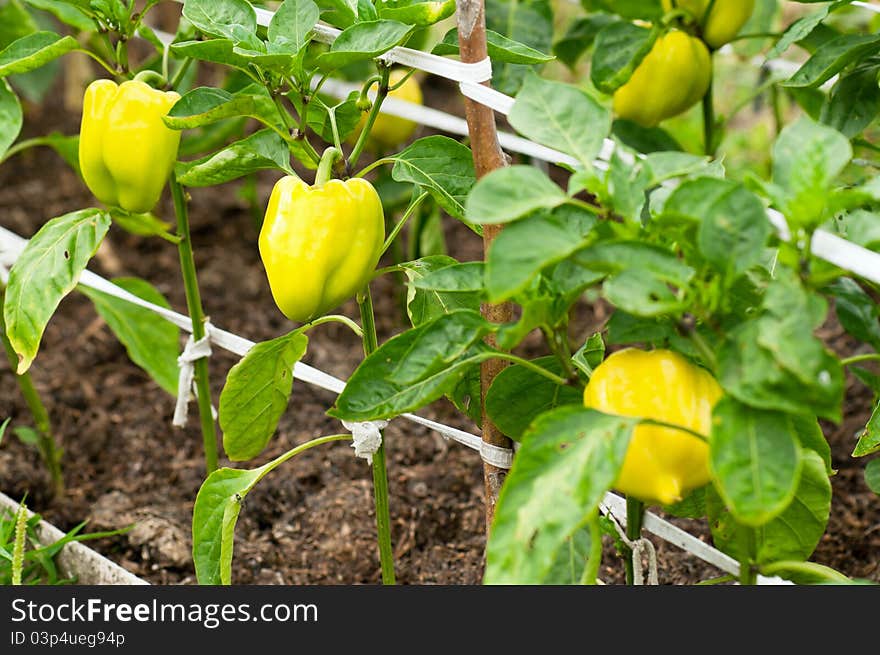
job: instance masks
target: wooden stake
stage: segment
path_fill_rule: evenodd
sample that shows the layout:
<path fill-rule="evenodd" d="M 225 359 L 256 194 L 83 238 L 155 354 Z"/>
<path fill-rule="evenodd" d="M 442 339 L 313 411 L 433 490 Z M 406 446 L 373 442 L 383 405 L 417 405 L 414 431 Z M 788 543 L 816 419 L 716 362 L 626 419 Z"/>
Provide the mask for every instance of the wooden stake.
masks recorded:
<path fill-rule="evenodd" d="M 507 160 L 498 142 L 495 117 L 492 109 L 465 97 L 465 110 L 476 173 L 478 179 L 494 170 L 507 165 Z M 472 63 L 481 61 L 487 57 L 487 49 L 484 0 L 457 0 L 457 17 L 460 57 L 463 62 Z M 502 360 L 494 359 L 483 363 L 481 367 L 482 440 L 491 445 L 507 448 L 513 447 L 511 441 L 492 424 L 485 410 L 485 395 L 495 376 L 507 365 Z M 486 525 L 487 535 L 493 519 L 499 492 L 508 471 L 484 462 L 484 478 L 486 501 Z M 481 308 L 484 317 L 490 322 L 503 323 L 513 320 L 513 308 L 510 303 L 494 304 L 486 303 Z M 483 229 L 484 259 L 502 226 L 498 225 L 484 225 Z M 487 340 L 493 346 L 497 346 L 493 336 Z"/>

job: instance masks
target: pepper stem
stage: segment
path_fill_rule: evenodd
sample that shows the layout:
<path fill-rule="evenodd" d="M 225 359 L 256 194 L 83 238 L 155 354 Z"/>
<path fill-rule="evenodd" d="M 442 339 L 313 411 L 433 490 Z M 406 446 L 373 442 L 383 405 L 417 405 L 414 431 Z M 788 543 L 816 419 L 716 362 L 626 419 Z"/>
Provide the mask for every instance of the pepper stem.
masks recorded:
<path fill-rule="evenodd" d="M 644 516 L 645 507 L 643 502 L 628 495 L 626 501 L 627 522 L 626 531 L 627 538 L 632 542 L 641 538 L 642 527 Z M 634 578 L 633 551 L 628 548 L 625 554 L 625 561 L 626 583 L 631 586 L 634 582 Z"/>
<path fill-rule="evenodd" d="M 332 178 L 332 174 L 334 165 L 342 156 L 342 152 L 334 146 L 326 148 L 319 163 L 315 178 L 315 187 L 320 187 L 327 183 Z"/>
<path fill-rule="evenodd" d="M 388 484 L 386 463 L 384 433 L 380 448 L 372 455 L 372 466 L 375 509 L 382 581 L 386 585 L 395 585 L 394 558 L 391 537 Z M 373 308 L 369 286 L 357 297 L 363 327 L 363 346 L 365 354 L 369 355 L 377 349 L 378 345 Z"/>
<path fill-rule="evenodd" d="M 157 89 L 162 89 L 166 86 L 167 80 L 163 75 L 156 71 L 148 69 L 146 69 L 139 72 L 134 76 L 134 80 L 141 81 Z"/>
<path fill-rule="evenodd" d="M 187 304 L 192 323 L 192 334 L 195 341 L 205 337 L 205 315 L 200 296 L 191 241 L 185 192 L 176 177 L 176 173 L 172 172 L 169 181 L 172 194 L 177 222 L 178 235 L 180 239 L 178 246 Z M 194 377 L 198 393 L 197 398 L 204 449 L 205 463 L 207 474 L 214 472 L 218 466 L 218 452 L 216 432 L 212 411 L 208 363 L 208 358 L 201 358 L 194 362 Z"/>

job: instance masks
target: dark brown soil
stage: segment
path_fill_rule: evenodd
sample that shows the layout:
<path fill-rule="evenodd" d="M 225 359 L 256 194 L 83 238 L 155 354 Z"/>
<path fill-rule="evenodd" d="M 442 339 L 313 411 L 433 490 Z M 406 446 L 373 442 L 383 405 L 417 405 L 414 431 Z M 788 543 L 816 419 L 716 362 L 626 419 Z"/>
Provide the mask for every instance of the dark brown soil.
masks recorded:
<path fill-rule="evenodd" d="M 87 518 L 92 531 L 137 524 L 127 535 L 96 543 L 98 550 L 153 583 L 188 584 L 196 582 L 190 557 L 190 521 L 194 498 L 203 478 L 200 437 L 194 408 L 188 429 L 171 428 L 174 401 L 134 365 L 85 297 L 75 293 L 64 300 L 46 332 L 32 375 L 46 402 L 64 453 L 66 496 L 50 501 L 46 476 L 35 452 L 9 437 L 0 448 L 0 490 L 16 498 L 28 493 L 30 506 L 64 530 Z M 237 527 L 234 584 L 371 584 L 379 581 L 369 467 L 344 444 L 311 450 L 272 473 L 248 496 Z M 387 432 L 393 536 L 399 582 L 411 584 L 477 584 L 481 580 L 484 548 L 482 471 L 478 455 L 420 427 L 398 420 Z M 204 305 L 216 325 L 259 342 L 291 329 L 273 304 L 257 253 L 255 220 L 233 185 L 192 192 L 192 229 Z M 844 424 L 826 429 L 834 450 L 834 501 L 830 526 L 813 559 L 855 576 L 880 580 L 880 499 L 866 488 L 862 475 L 864 462 L 850 458 L 854 434 L 869 417 L 871 397 L 863 385 L 850 383 Z M 49 150 L 38 150 L 16 157 L 0 168 L 0 224 L 24 236 L 31 236 L 47 219 L 94 203 L 78 178 Z M 185 310 L 176 249 L 163 241 L 133 237 L 115 227 L 90 268 L 103 276 L 138 275 L 154 283 L 180 312 Z M 341 430 L 338 422 L 324 415 L 334 396 L 297 381 L 289 408 L 270 447 L 255 466 L 303 441 Z M 314 329 L 305 362 L 343 378 L 350 374 L 362 354 L 358 339 L 334 323 Z M 718 571 L 658 540 L 661 584 L 685 584 L 720 575 Z M 383 277 L 373 289 L 381 341 L 405 327 L 393 281 Z M 12 416 L 14 424 L 28 423 L 28 415 L 6 361 L 0 362 L 0 417 Z M 26 133 L 76 132 L 76 117 L 31 111 Z M 469 231 L 449 221 L 451 254 L 465 260 L 479 257 L 480 243 Z M 215 401 L 234 356 L 217 350 L 210 361 Z M 471 431 L 475 428 L 442 401 L 424 414 Z M 608 582 L 620 582 L 623 568 L 608 544 L 601 577 Z M 585 334 L 605 318 L 601 307 L 577 310 Z M 258 189 L 261 202 L 266 200 L 275 176 L 261 176 Z M 828 330 L 828 341 L 846 351 L 850 346 L 840 331 Z M 698 522 L 680 522 L 705 539 L 708 532 Z M 173 216 L 167 198 L 159 214 Z M 350 302 L 343 311 L 356 317 L 356 307 Z"/>

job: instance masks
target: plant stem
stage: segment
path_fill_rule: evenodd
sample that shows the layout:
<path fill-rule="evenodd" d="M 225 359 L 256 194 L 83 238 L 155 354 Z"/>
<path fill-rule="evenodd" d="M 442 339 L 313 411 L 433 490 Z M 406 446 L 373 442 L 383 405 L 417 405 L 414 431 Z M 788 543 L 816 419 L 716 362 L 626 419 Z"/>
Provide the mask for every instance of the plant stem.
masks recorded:
<path fill-rule="evenodd" d="M 862 362 L 869 361 L 880 361 L 880 353 L 872 353 L 866 354 L 858 355 L 843 359 L 840 362 L 842 366 L 846 366 Z"/>
<path fill-rule="evenodd" d="M 626 499 L 627 523 L 626 530 L 626 536 L 631 542 L 641 538 L 641 533 L 644 514 L 644 502 L 628 496 Z M 626 583 L 631 586 L 634 582 L 634 578 L 633 553 L 631 549 L 627 549 L 625 560 Z"/>
<path fill-rule="evenodd" d="M 390 71 L 388 67 L 382 66 L 380 71 L 381 79 L 377 91 L 377 95 L 373 103 L 366 122 L 348 159 L 348 170 L 354 169 L 365 146 L 371 130 L 379 113 L 382 104 L 389 91 L 388 86 Z"/>
<path fill-rule="evenodd" d="M 187 306 L 191 318 L 193 339 L 197 341 L 205 337 L 205 323 L 206 319 L 200 296 L 189 227 L 187 204 L 184 190 L 176 179 L 176 175 L 173 171 L 169 179 L 177 221 L 177 228 L 180 239 L 178 246 L 180 260 L 184 283 Z M 218 465 L 218 452 L 216 432 L 212 410 L 208 363 L 208 358 L 202 358 L 194 362 L 194 376 L 203 442 L 207 475 L 216 470 Z M 178 390 L 183 394 L 187 390 Z"/>
<path fill-rule="evenodd" d="M 336 162 L 342 155 L 341 151 L 332 145 L 326 149 L 320 159 L 315 178 L 315 187 L 320 187 L 327 183 L 332 177 L 333 167 Z"/>
<path fill-rule="evenodd" d="M 424 199 L 429 195 L 428 192 L 424 192 L 411 202 L 401 219 L 395 226 L 383 245 L 382 254 L 384 254 L 391 245 L 406 223 Z"/>
<path fill-rule="evenodd" d="M 705 154 L 710 157 L 715 157 L 715 136 L 714 132 L 715 126 L 715 117 L 713 95 L 714 81 L 710 78 L 709 86 L 702 102 L 703 114 L 704 142 L 704 146 Z"/>
<path fill-rule="evenodd" d="M 752 555 L 755 550 L 755 532 L 752 527 L 740 525 L 739 530 L 740 550 L 742 554 L 739 561 L 740 566 L 739 581 L 742 586 L 750 586 L 755 584 L 757 580 L 756 574 L 752 567 Z"/>
<path fill-rule="evenodd" d="M 326 315 L 310 322 L 303 328 L 310 329 L 326 323 L 336 322 L 344 325 L 354 332 L 359 338 L 363 338 L 363 331 L 356 323 L 346 316 L 342 315 Z"/>
<path fill-rule="evenodd" d="M 353 177 L 364 177 L 368 173 L 382 165 L 394 163 L 398 160 L 392 157 L 387 157 L 376 160 L 353 175 Z"/>
<path fill-rule="evenodd" d="M 62 454 L 62 449 L 58 447 L 54 437 L 48 412 L 37 390 L 29 373 L 17 374 L 18 358 L 6 334 L 6 327 L 3 317 L 3 307 L 5 296 L 5 288 L 0 283 L 0 335 L 6 354 L 20 390 L 32 416 L 38 437 L 38 449 L 48 469 L 52 483 L 52 493 L 57 496 L 64 495 L 64 482 L 61 464 Z"/>
<path fill-rule="evenodd" d="M 191 57 L 186 57 L 176 71 L 173 77 L 168 84 L 167 88 L 176 90 L 191 64 L 193 60 Z"/>
<path fill-rule="evenodd" d="M 372 466 L 375 510 L 382 581 L 385 585 L 395 585 L 394 561 L 391 540 L 391 529 L 384 432 L 382 442 L 372 459 Z M 368 285 L 357 298 L 362 321 L 364 353 L 368 356 L 378 348 L 378 343 L 372 301 Z"/>
<path fill-rule="evenodd" d="M 568 379 L 561 377 L 531 361 L 515 355 L 501 351 L 498 351 L 491 354 L 492 358 L 498 359 L 519 365 L 532 371 L 561 386 L 568 384 Z"/>

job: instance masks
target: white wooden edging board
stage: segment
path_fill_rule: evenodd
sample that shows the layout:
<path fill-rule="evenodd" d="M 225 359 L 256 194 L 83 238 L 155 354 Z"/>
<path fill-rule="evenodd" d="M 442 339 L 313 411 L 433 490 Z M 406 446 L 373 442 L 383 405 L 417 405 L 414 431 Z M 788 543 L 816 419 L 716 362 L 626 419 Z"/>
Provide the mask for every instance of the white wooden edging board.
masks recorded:
<path fill-rule="evenodd" d="M 149 585 L 150 583 L 142 579 L 80 542 L 70 542 L 63 547 L 55 559 L 63 576 L 76 578 L 78 584 L 89 585 Z M 41 545 L 45 546 L 56 542 L 65 536 L 64 532 L 42 519 L 36 527 L 36 532 Z M 14 512 L 18 511 L 19 503 L 0 491 L 0 509 L 7 508 Z M 29 517 L 34 513 L 28 511 Z"/>

